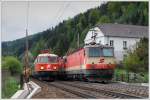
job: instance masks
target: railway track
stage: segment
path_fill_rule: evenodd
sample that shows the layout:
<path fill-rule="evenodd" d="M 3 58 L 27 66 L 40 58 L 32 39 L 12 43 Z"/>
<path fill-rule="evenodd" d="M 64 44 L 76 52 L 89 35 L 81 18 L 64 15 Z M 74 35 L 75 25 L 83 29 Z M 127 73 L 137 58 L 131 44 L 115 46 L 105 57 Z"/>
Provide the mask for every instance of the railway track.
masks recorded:
<path fill-rule="evenodd" d="M 126 98 L 137 99 L 143 99 L 147 97 L 143 97 L 131 94 L 123 93 L 122 93 L 118 91 L 113 91 L 102 89 L 97 89 L 92 87 L 88 87 L 82 84 L 82 86 L 76 83 L 75 85 L 75 83 L 61 82 L 61 84 L 69 85 L 70 86 L 79 88 L 84 89 L 91 91 L 94 91 L 109 97 L 116 98 L 123 98 L 128 99 Z"/>
<path fill-rule="evenodd" d="M 49 85 L 51 85 L 55 87 L 63 90 L 71 93 L 83 98 L 97 98 L 95 96 L 88 94 L 86 94 L 85 90 L 84 93 L 81 89 L 77 89 L 77 88 L 66 85 L 62 84 L 54 83 L 49 83 Z M 80 90 L 81 90 L 81 91 L 80 92 Z"/>
<path fill-rule="evenodd" d="M 149 97 L 149 87 L 147 86 L 140 86 L 128 84 L 124 84 L 116 82 L 114 82 L 107 84 L 95 83 L 83 82 L 79 81 L 81 82 L 78 81 L 73 82 L 76 84 L 82 84 L 83 86 L 83 84 L 87 86 L 89 86 L 89 85 L 93 87 L 94 88 L 106 89 L 112 91 L 118 91 L 124 93 L 136 95 L 143 97 L 147 97 L 145 98 Z"/>
<path fill-rule="evenodd" d="M 108 99 L 116 98 L 131 99 L 144 99 L 149 97 L 145 97 L 137 95 L 126 93 L 124 93 L 118 90 L 118 91 L 109 90 L 108 88 L 101 88 L 97 87 L 105 84 L 94 84 L 95 86 L 94 88 L 92 83 L 79 82 L 77 81 L 72 82 L 60 81 L 49 82 L 41 81 L 43 82 L 39 81 L 43 84 L 48 84 L 46 85 L 51 86 L 62 90 L 68 92 L 77 96 L 77 97 L 84 98 L 93 98 L 91 99 L 100 98 L 110 98 Z M 106 84 L 106 85 L 110 86 L 107 84 Z"/>
<path fill-rule="evenodd" d="M 90 93 L 92 92 L 85 90 L 74 87 L 62 84 L 61 83 L 60 81 L 54 82 L 38 81 L 40 80 L 34 79 L 33 80 L 33 81 L 37 81 L 42 84 L 46 84 L 46 85 L 60 89 L 64 91 L 72 94 L 75 95 L 80 98 L 86 98 L 90 99 L 88 98 L 93 99 L 97 98 L 97 96 L 93 96 L 95 95 Z M 108 97 L 104 97 L 102 96 L 100 97 L 106 98 Z"/>

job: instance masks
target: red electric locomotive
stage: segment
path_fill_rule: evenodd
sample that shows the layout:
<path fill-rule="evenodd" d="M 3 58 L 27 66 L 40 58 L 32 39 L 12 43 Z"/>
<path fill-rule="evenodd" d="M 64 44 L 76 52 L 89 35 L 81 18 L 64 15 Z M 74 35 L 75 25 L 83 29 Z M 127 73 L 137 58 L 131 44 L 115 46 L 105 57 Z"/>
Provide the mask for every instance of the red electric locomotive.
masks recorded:
<path fill-rule="evenodd" d="M 48 50 L 44 50 L 40 52 L 42 53 L 40 54 L 39 54 L 35 60 L 34 65 L 34 69 L 33 76 L 41 80 L 54 80 L 57 74 L 59 68 L 58 57 L 58 56 L 54 54 L 50 54 Z"/>
<path fill-rule="evenodd" d="M 76 79 L 81 79 L 87 81 L 96 81 L 107 82 L 111 80 L 113 76 L 115 66 L 114 49 L 113 47 L 101 45 L 96 44 L 94 45 L 88 44 L 90 45 L 85 45 L 84 48 L 82 48 L 66 56 L 65 63 L 66 64 L 65 69 L 65 73 L 66 71 L 67 78 Z"/>

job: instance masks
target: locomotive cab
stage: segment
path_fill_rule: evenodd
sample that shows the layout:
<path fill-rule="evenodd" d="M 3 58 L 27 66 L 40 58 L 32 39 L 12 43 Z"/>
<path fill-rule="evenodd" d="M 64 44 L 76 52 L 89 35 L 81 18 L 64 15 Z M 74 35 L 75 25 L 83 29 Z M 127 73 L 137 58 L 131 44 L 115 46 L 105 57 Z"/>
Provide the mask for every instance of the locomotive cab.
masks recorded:
<path fill-rule="evenodd" d="M 111 80 L 113 76 L 114 70 L 116 64 L 115 64 L 116 62 L 114 56 L 114 48 L 109 46 L 95 45 L 88 45 L 90 46 L 85 46 L 85 66 L 86 68 L 85 75 L 89 80 L 93 79 L 97 81 L 109 81 Z"/>
<path fill-rule="evenodd" d="M 45 53 L 43 54 L 39 54 L 36 59 L 34 63 L 35 68 L 34 66 L 35 76 L 43 80 L 54 80 L 55 76 L 56 77 L 59 67 L 58 60 L 58 56 L 54 54 Z"/>

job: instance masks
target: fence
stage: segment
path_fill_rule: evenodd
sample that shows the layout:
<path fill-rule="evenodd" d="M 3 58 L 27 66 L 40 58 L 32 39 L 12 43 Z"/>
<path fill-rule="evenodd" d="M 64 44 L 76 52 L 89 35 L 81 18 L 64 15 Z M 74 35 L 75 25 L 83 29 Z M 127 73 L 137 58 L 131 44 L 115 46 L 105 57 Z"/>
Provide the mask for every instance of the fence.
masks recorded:
<path fill-rule="evenodd" d="M 113 81 L 119 81 L 131 83 L 147 83 L 148 81 L 148 76 L 143 75 L 143 76 L 139 74 L 133 73 L 118 73 L 120 74 L 116 73 L 114 75 Z"/>

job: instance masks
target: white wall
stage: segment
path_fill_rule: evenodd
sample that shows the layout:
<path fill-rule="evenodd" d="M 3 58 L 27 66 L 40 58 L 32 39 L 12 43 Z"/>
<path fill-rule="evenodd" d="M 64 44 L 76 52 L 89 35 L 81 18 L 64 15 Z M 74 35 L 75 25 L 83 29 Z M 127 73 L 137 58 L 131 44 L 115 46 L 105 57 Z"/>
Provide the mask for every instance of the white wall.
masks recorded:
<path fill-rule="evenodd" d="M 113 40 L 114 42 L 114 44 L 115 50 L 120 51 L 124 50 L 123 49 L 123 41 L 127 41 L 127 48 L 128 48 L 133 45 L 141 39 L 137 38 L 131 38 L 117 37 L 105 37 L 107 38 L 106 41 L 107 44 L 110 44 L 110 40 Z"/>
<path fill-rule="evenodd" d="M 96 39 L 96 43 L 99 43 L 100 40 L 103 45 L 104 41 L 104 35 L 97 26 L 96 28 L 95 26 L 94 31 L 95 29 L 97 34 Z M 91 38 L 92 36 L 92 31 L 89 31 L 86 36 L 84 40 L 84 43 L 87 44 L 93 41 L 92 40 Z"/>
<path fill-rule="evenodd" d="M 114 46 L 115 56 L 119 62 L 120 61 L 124 59 L 123 58 L 124 54 L 126 54 L 126 50 L 123 49 L 123 41 L 127 41 L 127 48 L 129 48 L 135 45 L 140 39 L 138 38 L 132 38 L 118 37 L 105 37 L 104 35 L 98 27 L 93 28 L 98 31 L 95 31 L 99 34 L 96 36 L 96 43 L 100 43 L 98 42 L 101 41 L 101 44 L 106 45 L 106 44 L 110 45 L 110 40 L 113 40 L 114 42 Z M 85 40 L 84 41 L 85 43 L 89 43 L 92 42 L 92 38 L 91 40 L 92 35 L 92 31 L 89 31 L 86 36 Z"/>
<path fill-rule="evenodd" d="M 122 60 L 123 60 L 123 55 L 126 54 L 126 50 L 123 49 L 123 41 L 127 41 L 127 47 L 128 49 L 135 45 L 140 39 L 138 38 L 130 38 L 116 37 L 105 37 L 108 38 L 104 40 L 107 40 L 105 42 L 110 45 L 110 40 L 113 40 L 114 42 L 114 46 L 115 56 L 119 61 Z"/>

